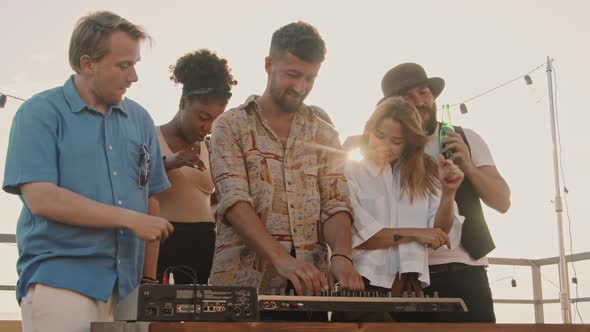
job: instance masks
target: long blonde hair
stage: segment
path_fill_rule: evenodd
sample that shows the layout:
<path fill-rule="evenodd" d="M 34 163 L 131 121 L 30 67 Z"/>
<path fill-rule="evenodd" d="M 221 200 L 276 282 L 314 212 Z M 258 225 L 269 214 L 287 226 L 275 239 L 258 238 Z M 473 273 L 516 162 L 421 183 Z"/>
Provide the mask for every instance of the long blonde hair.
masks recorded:
<path fill-rule="evenodd" d="M 391 97 L 382 100 L 378 103 L 370 118 L 365 124 L 361 149 L 367 152 L 369 136 L 380 124 L 383 120 L 389 118 L 399 123 L 402 127 L 402 131 L 405 143 L 405 147 L 397 163 L 399 164 L 400 170 L 401 192 L 409 194 L 410 202 L 413 202 L 416 197 L 425 198 L 431 195 L 435 195 L 440 188 L 440 183 L 438 179 L 438 168 L 434 159 L 425 154 L 425 148 L 428 141 L 428 137 L 422 128 L 422 124 L 420 115 L 416 109 L 400 97 Z"/>

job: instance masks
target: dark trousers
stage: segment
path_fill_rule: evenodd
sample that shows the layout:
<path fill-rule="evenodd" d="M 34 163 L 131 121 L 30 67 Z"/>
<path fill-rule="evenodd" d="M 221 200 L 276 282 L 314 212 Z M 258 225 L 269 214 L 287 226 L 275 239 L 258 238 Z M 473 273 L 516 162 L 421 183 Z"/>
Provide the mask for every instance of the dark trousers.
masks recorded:
<path fill-rule="evenodd" d="M 191 223 L 175 222 L 171 222 L 175 230 L 171 236 L 160 244 L 157 268 L 157 279 L 161 281 L 165 272 L 169 274 L 173 271 L 175 284 L 207 284 L 211 270 L 214 250 L 215 248 L 215 225 L 210 222 L 197 222 Z"/>
<path fill-rule="evenodd" d="M 483 266 L 473 266 L 457 263 L 449 263 L 451 264 L 436 265 L 430 266 L 431 272 L 430 277 L 431 281 L 430 286 L 424 289 L 424 293 L 433 296 L 435 291 L 438 292 L 438 297 L 449 297 L 462 298 L 466 305 L 469 311 L 464 313 L 459 312 L 453 313 L 444 312 L 436 313 L 420 313 L 419 315 L 411 313 L 396 314 L 395 317 L 397 321 L 414 322 L 483 322 L 494 323 L 496 322 L 491 291 L 488 280 L 486 268 Z"/>

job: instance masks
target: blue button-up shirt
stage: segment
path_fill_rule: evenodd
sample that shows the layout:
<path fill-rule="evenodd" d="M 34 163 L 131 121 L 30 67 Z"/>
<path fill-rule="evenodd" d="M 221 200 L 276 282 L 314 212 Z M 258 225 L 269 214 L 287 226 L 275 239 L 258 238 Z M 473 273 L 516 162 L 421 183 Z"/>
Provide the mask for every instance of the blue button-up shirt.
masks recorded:
<path fill-rule="evenodd" d="M 127 99 L 109 108 L 105 115 L 89 107 L 79 96 L 72 76 L 64 85 L 38 94 L 24 103 L 17 112 L 13 120 L 7 154 L 3 188 L 6 192 L 20 195 L 19 185 L 32 182 L 49 182 L 101 203 L 146 213 L 148 197 L 169 188 L 153 121 L 146 110 L 134 101 Z M 54 287 L 69 289 L 95 299 L 107 302 L 117 280 L 119 298 L 124 298 L 139 284 L 143 267 L 145 243 L 127 229 L 78 227 L 32 215 L 24 200 L 17 226 L 16 236 L 19 256 L 17 266 L 19 277 L 16 292 L 19 303 L 30 284 L 39 283 Z M 139 187 L 138 180 L 145 164 L 143 149 L 144 144 L 151 157 L 149 177 L 146 185 Z"/>

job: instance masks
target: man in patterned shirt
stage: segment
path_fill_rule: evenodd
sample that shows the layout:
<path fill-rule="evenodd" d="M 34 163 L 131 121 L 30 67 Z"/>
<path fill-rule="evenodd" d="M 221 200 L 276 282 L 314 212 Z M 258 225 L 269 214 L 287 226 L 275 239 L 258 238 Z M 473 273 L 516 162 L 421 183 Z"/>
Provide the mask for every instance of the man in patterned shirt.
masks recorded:
<path fill-rule="evenodd" d="M 251 95 L 245 103 L 221 115 L 214 124 L 211 143 L 211 168 L 219 199 L 217 214 L 218 235 L 210 283 L 220 285 L 244 285 L 257 287 L 260 293 L 293 288 L 300 294 L 316 295 L 338 282 L 341 287 L 354 290 L 364 289 L 361 278 L 352 265 L 351 252 L 351 214 L 347 183 L 343 173 L 345 155 L 341 151 L 338 134 L 332 126 L 315 115 L 303 101 L 312 88 L 326 51 L 324 42 L 314 27 L 301 21 L 283 26 L 273 34 L 269 55 L 265 59 L 265 69 L 268 76 L 266 88 L 262 96 Z M 333 253 L 328 260 L 328 245 Z"/>

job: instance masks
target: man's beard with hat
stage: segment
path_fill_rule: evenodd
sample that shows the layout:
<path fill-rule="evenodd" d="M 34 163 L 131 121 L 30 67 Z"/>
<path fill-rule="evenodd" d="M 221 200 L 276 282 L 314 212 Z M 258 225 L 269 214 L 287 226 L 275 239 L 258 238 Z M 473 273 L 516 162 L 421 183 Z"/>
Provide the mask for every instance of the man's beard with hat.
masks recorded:
<path fill-rule="evenodd" d="M 415 106 L 415 107 L 421 115 L 422 121 L 422 126 L 426 134 L 429 135 L 433 134 L 437 126 L 437 107 L 435 102 L 432 106 Z M 427 119 L 424 118 L 423 113 L 427 113 L 431 116 Z"/>
<path fill-rule="evenodd" d="M 384 76 L 381 83 L 382 90 L 384 97 L 382 100 L 394 96 L 401 96 L 414 87 L 424 85 L 428 86 L 433 96 L 434 101 L 438 97 L 444 88 L 445 82 L 442 78 L 436 77 L 429 78 L 422 66 L 414 63 L 404 63 L 396 66 L 389 70 Z M 431 105 L 417 106 L 414 107 L 421 113 L 427 113 L 431 115 L 429 119 L 423 121 L 423 127 L 427 135 L 432 134 L 437 126 L 436 102 Z"/>

